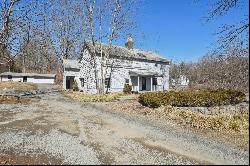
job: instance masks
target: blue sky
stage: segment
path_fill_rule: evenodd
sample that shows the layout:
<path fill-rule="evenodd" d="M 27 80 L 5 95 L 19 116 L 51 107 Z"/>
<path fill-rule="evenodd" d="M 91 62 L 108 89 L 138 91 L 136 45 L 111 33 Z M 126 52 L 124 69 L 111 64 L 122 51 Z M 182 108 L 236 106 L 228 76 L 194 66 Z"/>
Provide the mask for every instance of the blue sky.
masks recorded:
<path fill-rule="evenodd" d="M 163 56 L 174 62 L 186 61 L 195 61 L 209 51 L 211 43 L 216 40 L 215 31 L 223 24 L 229 24 L 237 22 L 241 16 L 248 13 L 248 7 L 243 4 L 241 8 L 233 10 L 226 15 L 215 20 L 209 23 L 204 24 L 203 18 L 206 14 L 208 0 L 203 0 L 198 3 L 193 3 L 193 0 L 145 0 L 145 4 L 142 5 L 141 12 L 138 16 L 138 30 L 144 34 L 146 38 L 140 37 L 134 39 L 136 47 L 148 50 L 156 51 Z M 248 0 L 246 0 L 246 4 L 248 4 Z"/>

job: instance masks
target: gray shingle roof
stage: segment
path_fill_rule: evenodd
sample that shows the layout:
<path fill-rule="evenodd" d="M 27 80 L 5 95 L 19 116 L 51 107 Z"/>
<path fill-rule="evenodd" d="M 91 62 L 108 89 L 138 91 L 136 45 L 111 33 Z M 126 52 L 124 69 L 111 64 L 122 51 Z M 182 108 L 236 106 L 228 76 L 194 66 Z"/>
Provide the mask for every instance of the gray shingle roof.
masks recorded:
<path fill-rule="evenodd" d="M 137 49 L 128 49 L 124 47 L 114 45 L 110 47 L 106 44 L 102 44 L 102 46 L 104 53 L 108 51 L 112 56 L 124 58 L 135 59 L 147 60 L 152 61 L 169 63 L 169 61 L 168 60 L 153 52 L 149 51 L 144 51 Z M 93 46 L 91 41 L 85 41 L 85 47 L 87 46 L 92 53 L 94 51 Z M 100 54 L 101 50 L 100 45 L 100 43 L 97 43 L 96 46 L 96 52 Z"/>
<path fill-rule="evenodd" d="M 80 63 L 76 60 L 64 59 L 63 62 L 64 68 L 79 69 L 80 69 Z"/>
<path fill-rule="evenodd" d="M 13 76 L 17 76 L 24 77 L 22 76 L 36 77 L 34 76 L 39 77 L 44 77 L 51 78 L 55 77 L 56 74 L 45 74 L 31 73 L 19 73 L 7 72 L 3 72 L 5 73 L 1 73 L 0 76 L 8 76 L 9 75 Z"/>

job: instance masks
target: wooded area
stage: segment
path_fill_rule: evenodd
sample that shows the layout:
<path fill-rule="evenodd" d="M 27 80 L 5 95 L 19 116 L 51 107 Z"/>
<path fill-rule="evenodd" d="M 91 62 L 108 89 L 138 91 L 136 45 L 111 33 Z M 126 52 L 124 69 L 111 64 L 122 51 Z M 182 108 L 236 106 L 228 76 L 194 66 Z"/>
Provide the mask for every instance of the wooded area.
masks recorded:
<path fill-rule="evenodd" d="M 0 20 L 1 32 L 1 39 L 0 43 L 1 55 L 0 53 L 1 64 L 12 71 L 19 72 L 34 72 L 45 73 L 56 72 L 60 73 L 62 61 L 64 59 L 72 59 L 81 58 L 80 54 L 85 40 L 90 40 L 95 48 L 97 43 L 108 43 L 111 47 L 116 39 L 123 38 L 125 40 L 135 27 L 135 21 L 133 15 L 139 4 L 139 0 L 132 0 L 128 1 L 124 0 L 75 0 L 45 0 L 41 1 L 33 0 L 26 1 L 22 0 L 0 0 L 0 10 L 1 16 Z M 109 56 L 107 49 L 102 61 L 103 73 L 105 73 L 105 66 Z M 95 68 L 97 54 L 93 54 L 91 62 Z M 104 80 L 101 81 L 104 87 Z M 100 84 L 96 82 L 97 87 Z"/>
<path fill-rule="evenodd" d="M 170 77 L 175 79 L 180 77 L 181 75 L 185 75 L 189 79 L 190 83 L 190 88 L 193 89 L 205 88 L 212 89 L 224 88 L 225 89 L 235 89 L 246 92 L 249 92 L 249 50 L 241 48 L 231 48 L 224 51 L 226 52 L 219 54 L 208 54 L 202 57 L 198 62 L 192 63 L 193 62 L 188 63 L 172 64 L 170 72 Z"/>
<path fill-rule="evenodd" d="M 2 53 L 0 58 L 5 59 L 5 63 L 10 63 L 11 67 L 11 70 L 15 71 L 30 72 L 36 72 L 45 73 L 54 71 L 59 69 L 63 58 L 73 58 L 79 56 L 81 47 L 82 46 L 84 33 L 83 28 L 83 1 L 55 0 L 48 0 L 40 1 L 32 0 L 28 1 L 18 0 L 4 0 L 0 2 L 1 8 L 1 16 L 0 25 L 2 26 L 1 33 L 1 45 Z"/>

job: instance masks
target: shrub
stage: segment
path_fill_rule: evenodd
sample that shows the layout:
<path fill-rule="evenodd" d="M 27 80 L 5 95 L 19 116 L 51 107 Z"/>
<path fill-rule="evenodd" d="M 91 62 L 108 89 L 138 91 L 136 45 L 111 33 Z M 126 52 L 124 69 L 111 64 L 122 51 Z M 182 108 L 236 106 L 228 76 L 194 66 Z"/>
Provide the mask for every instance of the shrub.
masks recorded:
<path fill-rule="evenodd" d="M 123 90 L 124 93 L 127 94 L 131 94 L 132 90 L 132 86 L 128 84 L 125 84 Z"/>
<path fill-rule="evenodd" d="M 171 91 L 169 92 L 165 92 L 145 93 L 140 95 L 139 97 L 139 101 L 142 105 L 150 107 L 155 108 L 159 107 L 163 105 L 169 105 L 177 107 L 209 107 L 225 105 L 236 104 L 243 102 L 245 98 L 245 94 L 241 92 L 233 90 L 226 90 L 221 89 L 217 90 L 204 90 L 196 92 L 187 91 L 175 92 Z"/>
<path fill-rule="evenodd" d="M 73 87 L 73 91 L 79 91 L 78 85 L 75 79 L 73 82 L 72 89 Z"/>

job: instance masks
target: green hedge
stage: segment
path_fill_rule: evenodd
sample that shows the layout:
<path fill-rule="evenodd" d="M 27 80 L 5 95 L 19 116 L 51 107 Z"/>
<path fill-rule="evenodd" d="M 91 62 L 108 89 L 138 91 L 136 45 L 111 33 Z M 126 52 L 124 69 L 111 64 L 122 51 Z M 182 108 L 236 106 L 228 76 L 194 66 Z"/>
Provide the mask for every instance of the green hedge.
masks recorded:
<path fill-rule="evenodd" d="M 233 90 L 225 90 L 222 89 L 218 90 L 206 90 L 194 92 L 188 91 L 175 92 L 173 91 L 165 92 L 145 93 L 140 95 L 139 97 L 139 101 L 142 105 L 150 107 L 155 108 L 159 107 L 163 105 L 169 105 L 177 107 L 209 107 L 225 105 L 233 104 L 237 104 L 243 102 L 245 98 L 245 94 L 241 92 Z"/>

